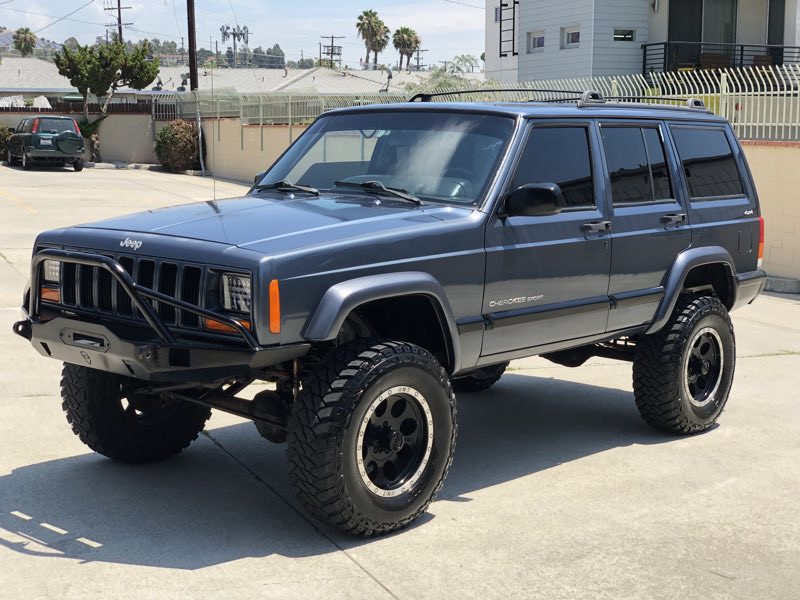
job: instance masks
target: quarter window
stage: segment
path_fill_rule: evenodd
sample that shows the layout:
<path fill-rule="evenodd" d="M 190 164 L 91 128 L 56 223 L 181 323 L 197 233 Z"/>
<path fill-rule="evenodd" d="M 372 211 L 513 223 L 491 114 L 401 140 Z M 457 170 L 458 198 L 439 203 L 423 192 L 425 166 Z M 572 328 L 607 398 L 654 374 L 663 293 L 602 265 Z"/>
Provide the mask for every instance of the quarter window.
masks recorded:
<path fill-rule="evenodd" d="M 696 199 L 743 195 L 743 189 L 737 165 L 730 145 L 723 129 L 674 127 L 672 133 L 683 167 L 691 198 Z"/>
<path fill-rule="evenodd" d="M 568 207 L 591 207 L 595 205 L 588 132 L 585 127 L 539 127 L 532 131 L 511 183 L 512 190 L 531 183 L 555 183 L 560 187 Z"/>
<path fill-rule="evenodd" d="M 602 131 L 603 145 L 611 183 L 612 199 L 615 204 L 658 201 L 671 198 L 671 188 L 668 170 L 661 141 L 657 129 L 650 127 L 646 128 L 632 127 L 611 127 L 603 126 Z"/>

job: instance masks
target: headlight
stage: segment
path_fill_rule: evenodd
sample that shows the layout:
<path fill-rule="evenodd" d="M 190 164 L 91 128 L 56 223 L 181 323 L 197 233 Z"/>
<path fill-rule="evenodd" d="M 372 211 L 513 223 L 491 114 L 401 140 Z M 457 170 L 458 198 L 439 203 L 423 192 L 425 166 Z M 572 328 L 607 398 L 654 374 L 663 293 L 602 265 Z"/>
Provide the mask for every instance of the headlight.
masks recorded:
<path fill-rule="evenodd" d="M 230 273 L 224 273 L 221 275 L 222 283 L 222 302 L 223 308 L 227 311 L 246 313 L 250 313 L 251 305 L 251 283 L 250 276 Z"/>
<path fill-rule="evenodd" d="M 61 263 L 59 261 L 49 260 L 45 260 L 43 264 L 43 276 L 44 282 L 52 284 L 58 284 L 60 281 L 60 267 Z"/>

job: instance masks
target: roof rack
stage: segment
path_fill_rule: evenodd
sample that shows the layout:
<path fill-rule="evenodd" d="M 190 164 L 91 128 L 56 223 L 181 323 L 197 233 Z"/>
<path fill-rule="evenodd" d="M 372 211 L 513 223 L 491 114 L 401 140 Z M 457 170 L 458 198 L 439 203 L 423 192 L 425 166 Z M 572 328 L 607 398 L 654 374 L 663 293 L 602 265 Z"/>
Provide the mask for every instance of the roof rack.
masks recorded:
<path fill-rule="evenodd" d="M 488 89 L 482 88 L 467 90 L 458 90 L 443 92 L 424 92 L 418 93 L 411 97 L 407 102 L 430 102 L 432 98 L 440 97 L 471 94 L 509 92 L 542 93 L 550 93 L 569 94 L 573 96 L 581 93 L 575 90 L 542 89 L 526 88 L 492 88 Z"/>
<path fill-rule="evenodd" d="M 602 93 L 596 90 L 588 90 L 581 92 L 573 90 L 526 88 L 499 88 L 483 89 L 479 88 L 470 90 L 460 90 L 445 92 L 425 92 L 419 93 L 410 98 L 407 102 L 431 102 L 432 98 L 471 94 L 508 92 L 525 93 L 539 93 L 566 94 L 570 97 L 541 100 L 533 99 L 528 102 L 543 102 L 547 103 L 570 102 L 577 102 L 578 107 L 597 106 L 603 105 L 614 106 L 621 104 L 629 104 L 633 101 L 666 102 L 671 104 L 652 104 L 652 108 L 684 108 L 708 111 L 703 100 L 696 98 L 681 98 L 658 96 L 614 96 L 604 97 Z M 681 101 L 683 105 L 673 104 Z"/>

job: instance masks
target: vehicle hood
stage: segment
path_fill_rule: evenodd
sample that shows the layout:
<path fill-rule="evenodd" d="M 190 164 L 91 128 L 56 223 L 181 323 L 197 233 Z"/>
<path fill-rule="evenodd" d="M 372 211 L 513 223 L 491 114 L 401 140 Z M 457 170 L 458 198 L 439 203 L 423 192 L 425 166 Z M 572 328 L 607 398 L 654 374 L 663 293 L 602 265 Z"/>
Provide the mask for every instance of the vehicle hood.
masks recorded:
<path fill-rule="evenodd" d="M 77 227 L 119 231 L 123 238 L 136 233 L 158 234 L 232 245 L 260 252 L 268 251 L 272 253 L 362 236 L 375 236 L 385 232 L 441 222 L 469 215 L 474 209 L 436 205 L 414 206 L 404 201 L 381 196 L 328 194 L 318 197 L 300 197 L 264 195 L 254 195 L 222 200 L 201 202 L 158 209 L 82 225 Z"/>

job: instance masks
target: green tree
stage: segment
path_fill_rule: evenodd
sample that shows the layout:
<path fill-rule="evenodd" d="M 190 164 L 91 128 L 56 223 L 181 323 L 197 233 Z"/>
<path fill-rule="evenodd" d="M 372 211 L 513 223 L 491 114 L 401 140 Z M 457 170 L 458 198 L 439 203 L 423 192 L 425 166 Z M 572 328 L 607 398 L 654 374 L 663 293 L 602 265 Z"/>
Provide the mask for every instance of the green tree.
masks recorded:
<path fill-rule="evenodd" d="M 453 65 L 455 71 L 463 73 L 474 71 L 475 67 L 479 66 L 479 60 L 475 56 L 462 54 L 463 55 L 456 56 L 451 62 Z"/>
<path fill-rule="evenodd" d="M 71 50 L 76 50 L 79 45 L 80 45 L 77 39 L 73 37 L 69 37 L 61 44 Z"/>
<path fill-rule="evenodd" d="M 406 59 L 407 67 L 410 67 L 411 58 L 416 51 L 421 45 L 421 39 L 417 33 L 409 27 L 404 26 L 399 28 L 394 32 L 392 40 L 394 48 L 399 52 L 400 58 L 399 69 L 402 70 L 404 56 Z"/>
<path fill-rule="evenodd" d="M 368 66 L 370 59 L 370 53 L 373 52 L 375 56 L 374 64 L 377 65 L 377 55 L 387 47 L 389 40 L 389 29 L 374 10 L 365 10 L 357 19 L 356 27 L 358 35 L 364 42 L 366 49 L 366 59 L 364 64 Z"/>
<path fill-rule="evenodd" d="M 19 51 L 22 55 L 24 57 L 32 53 L 36 45 L 37 39 L 34 33 L 28 27 L 24 27 L 16 30 L 13 36 L 13 45 L 15 49 Z"/>

